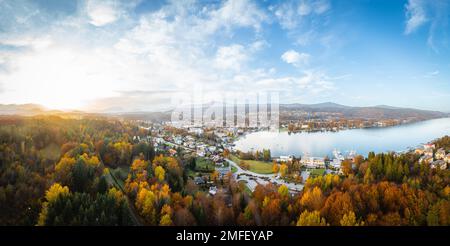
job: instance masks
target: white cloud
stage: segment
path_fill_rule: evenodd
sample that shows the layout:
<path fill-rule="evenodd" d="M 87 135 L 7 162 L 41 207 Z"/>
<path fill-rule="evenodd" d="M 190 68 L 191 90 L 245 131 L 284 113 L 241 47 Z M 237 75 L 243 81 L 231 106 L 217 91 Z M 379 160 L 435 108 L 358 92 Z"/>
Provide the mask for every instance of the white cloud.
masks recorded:
<path fill-rule="evenodd" d="M 319 15 L 324 13 L 328 11 L 331 7 L 329 2 L 326 0 L 320 0 L 312 3 L 314 12 Z"/>
<path fill-rule="evenodd" d="M 98 26 L 102 26 L 115 22 L 120 16 L 120 12 L 117 7 L 117 2 L 113 1 L 88 0 L 86 8 L 87 8 L 87 13 L 90 19 L 90 23 L 93 25 Z"/>
<path fill-rule="evenodd" d="M 301 90 L 301 95 L 329 90 L 330 86 L 322 76 L 305 74 L 299 77 L 291 76 L 279 77 L 272 64 L 268 64 L 268 68 L 250 66 L 249 62 L 255 59 L 255 55 L 269 45 L 262 37 L 262 25 L 270 21 L 265 11 L 252 1 L 230 1 L 206 6 L 200 5 L 195 1 L 171 1 L 158 10 L 143 15 L 128 22 L 127 7 L 122 4 L 110 6 L 108 2 L 93 2 L 106 5 L 112 8 L 106 11 L 93 12 L 89 15 L 86 8 L 82 8 L 80 12 L 38 33 L 26 33 L 16 38 L 9 37 L 6 41 L 15 46 L 25 46 L 24 52 L 0 57 L 2 65 L 8 64 L 8 73 L 0 72 L 1 92 L 0 103 L 39 103 L 52 108 L 105 109 L 120 108 L 125 111 L 142 110 L 156 107 L 164 98 L 150 100 L 158 91 L 166 99 L 176 92 L 189 91 L 197 84 L 201 85 L 210 98 L 218 98 L 225 91 L 241 91 L 278 90 L 285 94 Z M 307 64 L 310 57 L 304 53 L 299 53 L 284 58 L 296 67 Z M 233 38 L 234 32 L 244 28 L 254 35 L 237 43 Z M 107 25 L 114 23 L 114 32 L 110 32 Z M 266 84 L 269 86 L 254 86 Z M 314 78 L 307 79 L 306 75 Z"/>
<path fill-rule="evenodd" d="M 292 65 L 297 66 L 307 65 L 309 62 L 311 56 L 309 54 L 305 53 L 299 53 L 293 50 L 289 50 L 282 54 L 281 59 L 285 62 Z"/>
<path fill-rule="evenodd" d="M 268 9 L 273 12 L 279 23 L 281 27 L 288 30 L 292 30 L 297 28 L 304 18 L 314 15 L 319 16 L 324 14 L 330 10 L 331 6 L 328 0 L 321 0 L 317 1 L 307 0 L 303 0 L 301 1 L 285 1 L 278 5 L 272 6 Z"/>
<path fill-rule="evenodd" d="M 406 21 L 405 34 L 409 34 L 413 32 L 425 23 L 426 23 L 427 19 L 424 7 L 424 3 L 420 0 L 409 0 L 407 4 L 405 6 L 406 11 L 405 13 L 406 17 Z"/>
<path fill-rule="evenodd" d="M 245 27 L 252 27 L 258 30 L 261 28 L 261 23 L 268 20 L 268 18 L 264 12 L 255 5 L 253 1 L 247 0 L 229 0 L 224 3 L 222 7 L 216 10 L 210 12 L 210 19 L 208 22 L 209 26 L 215 30 L 223 26 L 228 27 L 234 25 Z"/>
<path fill-rule="evenodd" d="M 245 51 L 244 47 L 241 45 L 234 44 L 234 45 L 222 47 L 219 48 L 216 55 L 215 60 L 216 67 L 223 70 L 230 69 L 235 71 L 239 71 L 241 68 L 241 63 L 247 60 L 248 58 Z"/>
<path fill-rule="evenodd" d="M 426 42 L 431 49 L 437 53 L 439 53 L 439 49 L 442 47 L 448 48 L 448 17 L 450 13 L 450 1 L 439 1 L 409 0 L 405 7 L 405 27 L 404 34 L 407 35 L 412 34 L 420 28 L 425 26 L 428 30 L 428 36 Z"/>
<path fill-rule="evenodd" d="M 299 4 L 298 9 L 298 11 L 297 9 L 299 15 L 303 16 L 308 15 L 310 14 L 312 10 L 311 11 L 311 7 L 307 2 L 303 1 Z"/>
<path fill-rule="evenodd" d="M 436 71 L 429 72 L 424 75 L 425 78 L 429 78 L 436 77 L 438 74 L 439 76 L 440 71 L 438 70 L 434 70 Z"/>

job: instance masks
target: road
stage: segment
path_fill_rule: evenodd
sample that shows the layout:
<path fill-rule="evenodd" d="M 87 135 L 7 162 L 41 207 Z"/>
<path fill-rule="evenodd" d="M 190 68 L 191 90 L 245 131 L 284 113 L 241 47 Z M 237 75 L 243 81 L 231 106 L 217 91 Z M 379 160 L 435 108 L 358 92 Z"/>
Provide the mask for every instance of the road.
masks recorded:
<path fill-rule="evenodd" d="M 267 174 L 260 174 L 249 171 L 243 169 L 237 164 L 233 161 L 229 159 L 225 159 L 229 164 L 237 168 L 237 171 L 233 174 L 237 181 L 246 181 L 249 188 L 253 192 L 257 185 L 258 184 L 266 185 L 269 182 L 277 184 L 283 184 L 287 186 L 290 191 L 297 192 L 303 190 L 303 184 L 297 184 L 284 181 L 286 180 L 281 179 L 279 175 Z"/>
<path fill-rule="evenodd" d="M 287 186 L 290 191 L 294 192 L 298 192 L 304 189 L 302 184 L 298 184 L 287 182 L 279 177 L 279 175 L 267 174 L 260 174 L 256 173 L 246 170 L 242 169 L 238 164 L 231 160 L 226 158 L 225 160 L 231 165 L 237 168 L 237 172 L 233 174 L 237 181 L 246 181 L 249 189 L 253 192 L 258 184 L 266 185 L 269 182 L 276 184 L 283 184 Z M 174 146 L 179 147 L 190 150 L 194 152 L 196 151 L 183 145 L 179 145 L 174 143 L 162 140 L 167 144 Z"/>

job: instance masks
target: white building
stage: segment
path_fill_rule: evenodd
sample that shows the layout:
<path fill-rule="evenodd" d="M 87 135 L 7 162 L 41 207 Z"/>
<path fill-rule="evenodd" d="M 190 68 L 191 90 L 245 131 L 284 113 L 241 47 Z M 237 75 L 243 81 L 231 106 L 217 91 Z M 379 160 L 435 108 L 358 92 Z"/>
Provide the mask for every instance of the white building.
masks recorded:
<path fill-rule="evenodd" d="M 213 196 L 217 193 L 217 187 L 215 186 L 211 186 L 209 189 L 209 194 Z"/>
<path fill-rule="evenodd" d="M 437 168 L 441 168 L 439 169 L 443 170 L 447 168 L 447 163 L 443 160 L 437 160 L 433 162 L 430 165 L 430 167 L 434 169 Z"/>
<path fill-rule="evenodd" d="M 435 144 L 432 144 L 428 143 L 430 144 L 424 144 L 424 148 L 425 150 L 430 149 L 435 149 Z"/>
<path fill-rule="evenodd" d="M 281 157 L 274 159 L 278 162 L 289 162 L 293 160 L 293 156 L 279 156 Z"/>
<path fill-rule="evenodd" d="M 450 164 L 450 153 L 446 155 L 444 159 L 444 161 L 445 161 Z"/>
<path fill-rule="evenodd" d="M 340 170 L 342 161 L 339 159 L 335 159 L 337 158 L 333 159 L 330 163 L 330 165 L 333 169 L 337 170 Z"/>
<path fill-rule="evenodd" d="M 421 157 L 420 156 L 419 163 L 422 163 L 423 162 L 428 164 L 434 161 L 433 157 L 428 155 L 425 155 Z"/>
<path fill-rule="evenodd" d="M 308 168 L 325 168 L 325 159 L 320 157 L 303 157 L 300 162 L 300 163 Z"/>
<path fill-rule="evenodd" d="M 435 154 L 435 158 L 440 160 L 444 159 L 446 155 L 445 154 L 445 150 L 442 148 L 441 148 L 437 150 Z"/>

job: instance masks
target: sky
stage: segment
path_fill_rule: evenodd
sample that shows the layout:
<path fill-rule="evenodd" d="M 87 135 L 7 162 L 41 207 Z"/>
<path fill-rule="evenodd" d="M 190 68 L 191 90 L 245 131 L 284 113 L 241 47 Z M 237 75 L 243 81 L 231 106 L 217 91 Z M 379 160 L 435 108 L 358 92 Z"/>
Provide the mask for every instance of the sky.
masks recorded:
<path fill-rule="evenodd" d="M 201 87 L 203 93 L 202 102 L 217 100 L 230 93 L 244 97 L 250 93 L 277 92 L 281 103 L 311 103 L 332 102 L 354 106 L 388 105 L 450 112 L 450 51 L 449 34 L 450 0 L 335 0 L 260 1 L 246 0 L 185 0 L 133 0 L 129 1 L 109 0 L 0 0 L 0 104 L 36 103 L 51 109 L 72 109 L 105 112 L 142 111 L 163 110 L 172 107 Z"/>

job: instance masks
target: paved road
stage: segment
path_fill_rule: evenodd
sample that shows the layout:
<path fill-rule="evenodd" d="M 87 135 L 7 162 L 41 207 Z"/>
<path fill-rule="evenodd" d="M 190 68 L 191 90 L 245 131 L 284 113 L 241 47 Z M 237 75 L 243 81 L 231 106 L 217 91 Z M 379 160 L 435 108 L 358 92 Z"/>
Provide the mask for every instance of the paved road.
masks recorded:
<path fill-rule="evenodd" d="M 239 181 L 242 180 L 247 182 L 249 188 L 253 191 L 258 183 L 264 185 L 269 182 L 277 184 L 283 184 L 287 186 L 289 190 L 296 192 L 300 192 L 303 188 L 303 184 L 298 184 L 287 182 L 279 177 L 279 175 L 267 174 L 260 174 L 249 171 L 243 169 L 237 164 L 233 161 L 229 159 L 224 159 L 231 165 L 238 169 L 234 174 L 235 178 Z"/>
<path fill-rule="evenodd" d="M 249 171 L 243 169 L 237 164 L 233 161 L 229 159 L 225 159 L 229 164 L 237 168 L 237 172 L 234 173 L 234 176 L 238 182 L 239 181 L 242 180 L 247 182 L 247 185 L 253 192 L 257 185 L 258 184 L 266 185 L 269 182 L 277 184 L 283 184 L 287 186 L 290 191 L 297 192 L 303 190 L 303 185 L 301 184 L 290 183 L 283 180 L 278 175 L 268 174 L 260 174 Z M 180 145 L 170 142 L 164 140 L 164 142 L 173 146 L 179 147 L 190 150 L 195 152 L 196 151 L 183 145 Z"/>

